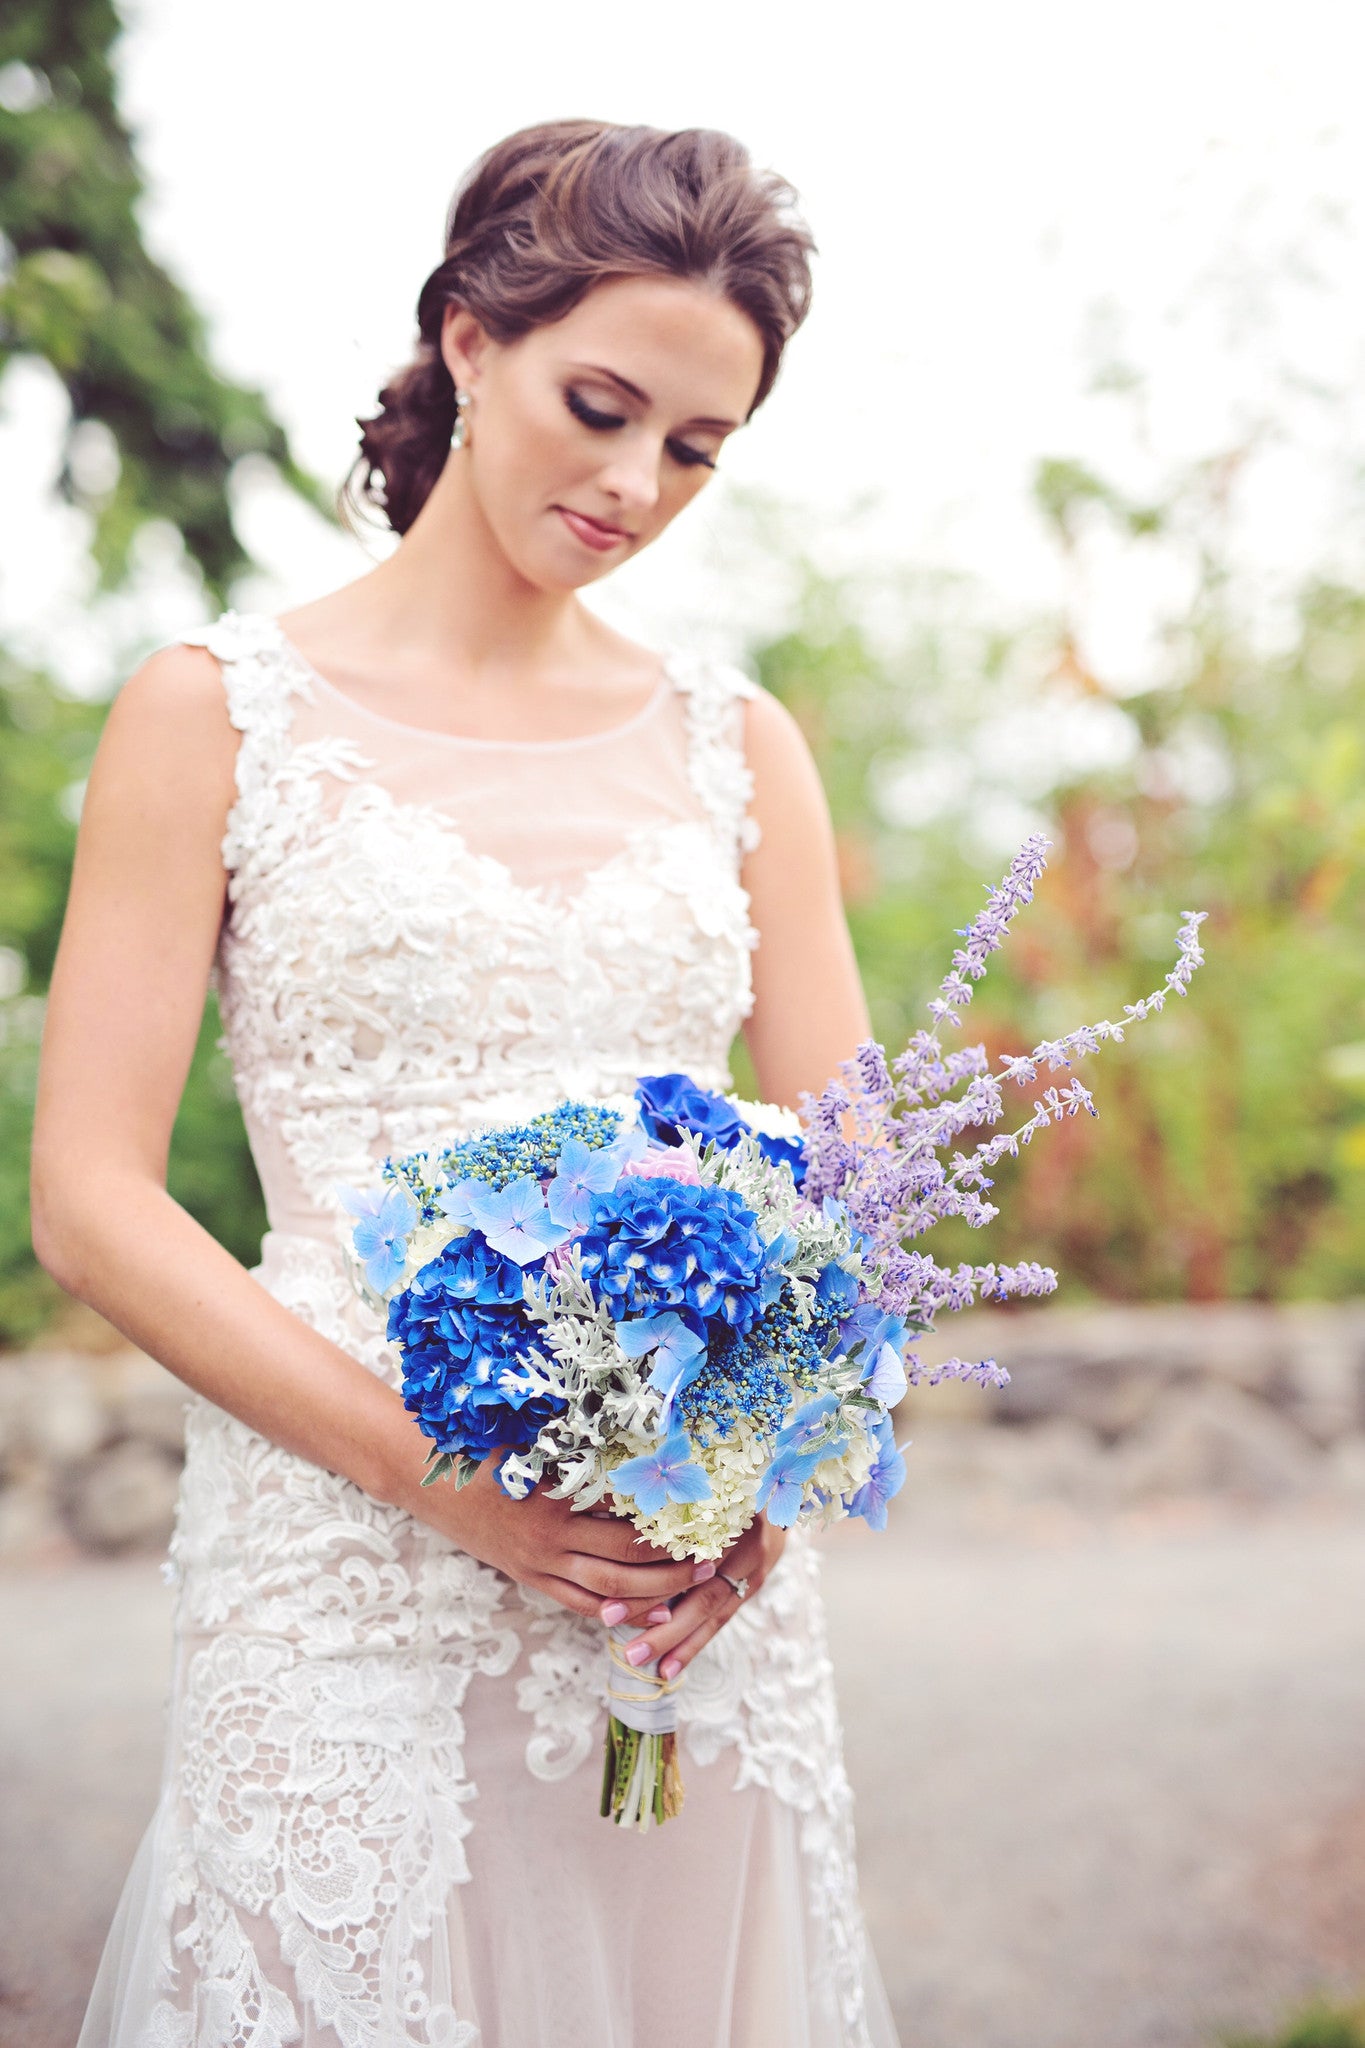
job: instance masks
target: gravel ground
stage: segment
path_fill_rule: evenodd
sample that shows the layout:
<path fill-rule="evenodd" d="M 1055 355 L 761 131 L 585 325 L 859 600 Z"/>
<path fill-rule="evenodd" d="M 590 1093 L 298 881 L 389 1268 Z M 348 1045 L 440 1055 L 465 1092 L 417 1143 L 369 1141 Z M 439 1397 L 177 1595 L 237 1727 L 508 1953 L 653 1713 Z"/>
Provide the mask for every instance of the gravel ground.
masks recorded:
<path fill-rule="evenodd" d="M 864 1897 L 906 2048 L 1211 2048 L 1225 2029 L 1270 2027 L 1311 1992 L 1359 1989 L 1365 1968 L 1365 1519 L 1299 1510 L 1235 1517 L 1194 1504 L 1097 1522 L 1039 1510 L 977 1530 L 939 1528 L 908 1515 L 883 1539 L 856 1528 L 826 1538 L 830 1620 L 858 1809 Z M 115 1897 L 155 1794 L 168 1659 L 169 1600 L 153 1557 L 114 1563 L 61 1563 L 0 1577 L 0 1629 L 9 1677 L 0 1698 L 0 2041 L 12 2048 L 70 2048 Z"/>

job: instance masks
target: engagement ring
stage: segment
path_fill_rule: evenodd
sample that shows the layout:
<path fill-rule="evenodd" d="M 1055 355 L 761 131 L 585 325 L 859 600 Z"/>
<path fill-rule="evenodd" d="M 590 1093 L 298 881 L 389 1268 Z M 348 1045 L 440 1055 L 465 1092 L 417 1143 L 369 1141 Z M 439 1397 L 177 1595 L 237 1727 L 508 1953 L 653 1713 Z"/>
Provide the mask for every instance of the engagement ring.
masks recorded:
<path fill-rule="evenodd" d="M 722 1571 L 717 1574 L 724 1579 L 732 1588 L 741 1602 L 746 1597 L 748 1589 L 748 1578 L 744 1577 L 737 1580 Z"/>

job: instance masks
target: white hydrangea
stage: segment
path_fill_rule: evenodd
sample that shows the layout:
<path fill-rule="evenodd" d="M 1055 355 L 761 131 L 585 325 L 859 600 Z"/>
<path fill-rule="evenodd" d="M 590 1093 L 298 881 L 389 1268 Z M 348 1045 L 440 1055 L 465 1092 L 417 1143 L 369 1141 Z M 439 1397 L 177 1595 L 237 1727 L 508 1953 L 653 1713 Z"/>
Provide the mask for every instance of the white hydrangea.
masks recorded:
<path fill-rule="evenodd" d="M 755 1495 L 769 1455 L 769 1444 L 747 1417 L 738 1416 L 729 1436 L 706 1447 L 694 1447 L 693 1457 L 706 1473 L 712 1488 L 710 1499 L 695 1503 L 669 1502 L 653 1516 L 638 1515 L 629 1497 L 612 1495 L 619 1512 L 628 1517 L 645 1537 L 677 1559 L 718 1560 L 755 1518 Z M 609 1452 L 608 1481 L 610 1469 L 651 1446 L 641 1442 L 633 1448 L 620 1447 Z"/>
<path fill-rule="evenodd" d="M 800 1519 L 825 1526 L 842 1518 L 846 1503 L 868 1477 L 876 1460 L 876 1448 L 867 1428 L 855 1428 L 851 1442 L 839 1456 L 824 1460 L 816 1469 L 809 1483 Z"/>

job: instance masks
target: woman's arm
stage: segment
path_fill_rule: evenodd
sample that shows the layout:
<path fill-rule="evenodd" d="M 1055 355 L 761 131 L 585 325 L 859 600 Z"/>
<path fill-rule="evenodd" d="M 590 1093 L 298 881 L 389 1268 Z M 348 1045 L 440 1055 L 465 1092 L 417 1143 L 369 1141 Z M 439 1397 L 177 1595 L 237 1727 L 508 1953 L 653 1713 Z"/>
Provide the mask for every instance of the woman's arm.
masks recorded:
<path fill-rule="evenodd" d="M 746 755 L 754 777 L 752 811 L 762 838 L 745 863 L 742 877 L 751 897 L 751 919 L 760 936 L 753 969 L 755 1003 L 745 1030 L 762 1097 L 794 1108 L 803 1089 L 817 1094 L 872 1030 L 840 894 L 833 828 L 820 776 L 799 726 L 777 699 L 765 691 L 746 703 Z M 725 1576 L 682 1595 L 665 1624 L 649 1624 L 641 1638 L 666 1679 L 674 1677 L 733 1616 L 739 1605 Z M 784 1548 L 785 1534 L 760 1514 L 722 1560 L 721 1574 L 747 1579 L 751 1593 L 761 1585 Z M 608 1621 L 626 1618 L 612 1605 L 602 1615 Z"/>
<path fill-rule="evenodd" d="M 743 878 L 751 898 L 751 918 L 760 936 L 753 964 L 755 1003 L 744 1030 L 763 1098 L 795 1109 L 803 1089 L 817 1095 L 861 1041 L 871 1037 L 870 1019 L 842 903 L 833 826 L 819 773 L 798 723 L 775 696 L 763 691 L 746 705 L 746 752 L 754 778 L 752 811 L 762 837 L 744 864 Z"/>
<path fill-rule="evenodd" d="M 465 1549 L 584 1613 L 595 1613 L 604 1593 L 656 1598 L 692 1583 L 691 1571 L 642 1548 L 625 1522 L 569 1516 L 567 1502 L 508 1501 L 487 1470 L 465 1490 L 419 1486 L 427 1447 L 397 1392 L 276 1300 L 166 1192 L 165 1177 L 172 1129 L 197 1035 L 226 898 L 220 844 L 234 788 L 236 746 L 217 663 L 207 652 L 176 646 L 153 654 L 129 679 L 111 709 L 87 786 L 70 893 L 45 1021 L 33 1144 L 32 1205 L 34 1248 L 48 1272 L 194 1389 L 272 1441 L 440 1527 Z"/>

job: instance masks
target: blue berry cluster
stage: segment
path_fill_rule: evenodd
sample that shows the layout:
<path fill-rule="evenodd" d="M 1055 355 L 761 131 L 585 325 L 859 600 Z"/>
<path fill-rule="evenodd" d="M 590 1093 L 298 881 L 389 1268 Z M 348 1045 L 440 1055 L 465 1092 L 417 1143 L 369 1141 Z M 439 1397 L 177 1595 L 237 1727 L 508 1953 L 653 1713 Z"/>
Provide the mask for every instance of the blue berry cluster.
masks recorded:
<path fill-rule="evenodd" d="M 448 1186 L 468 1177 L 484 1181 L 497 1192 L 529 1173 L 543 1180 L 553 1175 L 565 1137 L 575 1137 L 594 1149 L 610 1145 L 622 1130 L 623 1117 L 600 1104 L 565 1102 L 521 1125 L 510 1126 L 458 1143 L 435 1156 L 423 1153 L 384 1160 L 381 1170 L 383 1181 L 406 1188 L 417 1205 L 421 1224 L 428 1224 L 440 1218 L 439 1198 Z"/>
<path fill-rule="evenodd" d="M 794 1390 L 809 1391 L 816 1383 L 816 1370 L 835 1325 L 819 1308 L 810 1323 L 804 1325 L 785 1295 L 765 1309 L 746 1332 L 723 1330 L 713 1339 L 700 1375 L 677 1397 L 679 1419 L 697 1443 L 703 1446 L 730 1435 L 736 1416 L 746 1416 L 763 1432 L 773 1434 L 781 1427 Z"/>
<path fill-rule="evenodd" d="M 621 1132 L 623 1120 L 618 1113 L 601 1105 L 570 1101 L 561 1104 L 521 1125 L 511 1126 L 460 1142 L 443 1153 L 440 1159 L 441 1174 L 452 1184 L 467 1178 L 483 1180 L 496 1192 L 528 1174 L 543 1179 L 553 1174 L 565 1140 L 574 1137 L 592 1149 L 608 1147 Z"/>

